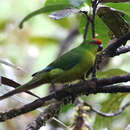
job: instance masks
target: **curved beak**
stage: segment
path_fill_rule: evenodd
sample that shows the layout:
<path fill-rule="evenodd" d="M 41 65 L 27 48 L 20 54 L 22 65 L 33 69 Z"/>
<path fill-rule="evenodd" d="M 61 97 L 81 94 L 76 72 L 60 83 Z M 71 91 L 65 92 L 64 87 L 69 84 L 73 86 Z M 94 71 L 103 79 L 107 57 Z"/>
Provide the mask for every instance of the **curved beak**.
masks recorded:
<path fill-rule="evenodd" d="M 102 51 L 103 47 L 102 43 L 101 45 L 100 43 L 98 50 L 98 51 Z"/>

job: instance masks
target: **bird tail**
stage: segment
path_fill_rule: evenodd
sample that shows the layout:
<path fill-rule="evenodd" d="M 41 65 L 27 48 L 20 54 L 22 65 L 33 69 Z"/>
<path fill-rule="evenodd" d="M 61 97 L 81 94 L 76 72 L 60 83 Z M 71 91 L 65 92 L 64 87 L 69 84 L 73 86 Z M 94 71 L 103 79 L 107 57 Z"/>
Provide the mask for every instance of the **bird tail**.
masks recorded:
<path fill-rule="evenodd" d="M 0 100 L 2 100 L 11 96 L 18 93 L 27 91 L 28 90 L 29 90 L 41 85 L 42 84 L 46 83 L 46 81 L 39 79 L 35 80 L 33 77 L 33 79 L 26 83 L 27 84 L 22 85 L 11 91 L 1 96 L 0 95 Z"/>

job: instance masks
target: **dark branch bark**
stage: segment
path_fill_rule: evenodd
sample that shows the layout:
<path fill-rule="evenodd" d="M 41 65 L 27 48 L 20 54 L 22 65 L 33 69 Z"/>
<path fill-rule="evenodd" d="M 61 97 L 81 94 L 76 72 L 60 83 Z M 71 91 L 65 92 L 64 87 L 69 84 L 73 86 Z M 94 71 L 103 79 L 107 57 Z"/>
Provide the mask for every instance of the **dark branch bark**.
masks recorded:
<path fill-rule="evenodd" d="M 17 82 L 5 77 L 1 76 L 1 84 L 7 85 L 13 87 L 13 88 L 17 88 L 18 87 L 22 85 L 18 83 Z M 37 98 L 41 98 L 40 97 L 29 91 L 26 91 L 27 94 L 28 92 L 28 94 L 33 96 Z"/>
<path fill-rule="evenodd" d="M 58 102 L 55 104 L 50 105 L 46 110 L 45 108 L 45 111 L 41 113 L 40 114 L 36 119 L 37 120 L 35 120 L 29 124 L 26 128 L 26 130 L 38 130 L 41 126 L 45 125 L 47 120 L 51 119 L 52 117 L 57 116 L 60 111 L 60 108 L 62 103 L 60 102 Z"/>
<path fill-rule="evenodd" d="M 91 26 L 92 24 L 92 37 L 95 38 L 95 19 L 96 11 L 98 3 L 98 0 L 91 0 L 93 10 L 92 11 Z"/>
<path fill-rule="evenodd" d="M 72 85 L 64 88 L 56 92 L 56 94 L 54 93 L 40 99 L 36 100 L 35 101 L 20 108 L 10 110 L 10 111 L 4 113 L 0 113 L 0 120 L 1 122 L 12 118 L 20 115 L 34 110 L 42 106 L 45 106 L 53 102 L 56 102 L 56 99 L 60 101 L 63 101 L 64 104 L 72 102 L 76 97 L 82 94 L 86 95 L 90 94 L 103 93 L 109 93 L 126 92 L 130 92 L 130 86 L 125 86 L 113 85 L 113 84 L 125 82 L 130 81 L 130 74 L 126 75 L 120 76 L 117 76 L 108 78 L 98 79 L 94 81 L 92 80 L 88 80 L 84 82 L 80 82 L 75 85 Z M 104 50 L 106 54 L 110 55 L 115 52 L 116 49 L 117 51 L 117 48 L 126 43 L 130 38 L 130 32 L 115 42 L 110 45 Z"/>
<path fill-rule="evenodd" d="M 68 86 L 56 92 L 56 93 L 57 94 L 53 93 L 47 96 L 40 99 L 35 100 L 34 102 L 27 104 L 22 107 L 15 109 L 9 110 L 8 112 L 0 113 L 0 122 L 7 120 L 20 115 L 34 110 L 42 106 L 45 106 L 53 102 L 53 103 L 57 101 L 54 99 L 58 99 L 56 100 L 61 101 L 65 104 L 67 104 L 71 102 L 78 96 L 82 94 L 86 95 L 100 93 L 109 93 L 126 92 L 130 92 L 130 86 L 121 86 L 117 85 L 113 86 L 114 83 L 118 83 L 130 81 L 130 74 L 126 75 L 120 76 L 117 76 L 109 78 L 97 79 L 96 81 L 90 80 L 88 80 L 84 82 L 80 82 L 75 85 Z M 107 85 L 113 85 L 111 86 L 105 86 Z"/>
<path fill-rule="evenodd" d="M 121 46 L 126 44 L 127 41 L 130 40 L 130 32 L 129 32 L 117 40 L 113 42 L 109 45 L 101 52 L 98 54 L 97 55 L 96 62 L 97 68 L 101 68 L 99 67 L 102 62 L 103 61 L 107 58 L 115 56 L 121 54 L 126 53 L 124 51 L 128 52 L 129 50 L 129 48 L 125 49 L 120 49 Z M 122 51 L 119 51 L 120 50 Z"/>
<path fill-rule="evenodd" d="M 128 32 L 128 33 L 117 40 L 111 44 L 106 47 L 103 51 L 104 52 L 109 56 L 111 56 L 109 57 L 113 56 L 113 53 L 114 55 L 117 49 L 118 48 L 123 45 L 125 45 L 128 40 L 130 40 L 130 32 Z"/>
<path fill-rule="evenodd" d="M 34 110 L 42 106 L 45 106 L 53 102 L 54 103 L 58 102 L 57 101 L 57 100 L 62 102 L 65 104 L 69 104 L 67 103 L 73 102 L 76 97 L 82 94 L 86 95 L 100 93 L 109 93 L 126 92 L 126 93 L 130 92 L 130 86 L 125 86 L 113 85 L 113 84 L 125 82 L 130 81 L 130 74 L 122 76 L 117 76 L 109 78 L 98 79 L 94 81 L 95 80 L 89 80 L 82 82 L 80 82 L 75 85 L 73 85 L 69 86 L 57 91 L 56 94 L 54 93 L 40 99 L 38 99 L 31 103 L 27 104 L 22 107 L 15 109 L 10 110 L 7 112 L 0 113 L 0 122 L 13 118 L 20 115 Z M 108 45 L 108 47 L 104 49 L 103 54 L 105 53 L 105 55 L 109 56 L 113 56 L 116 52 L 119 47 L 126 44 L 127 40 L 130 40 L 130 32 L 127 34 L 111 44 L 112 45 Z M 14 82 L 10 81 L 7 83 L 11 86 L 13 86 L 13 85 L 17 87 L 19 84 L 18 84 Z M 4 80 L 3 82 L 5 82 Z"/>
<path fill-rule="evenodd" d="M 125 47 L 117 49 L 116 53 L 112 56 L 117 56 L 121 54 L 123 54 L 129 52 L 130 52 L 130 46 L 126 46 L 128 47 Z"/>
<path fill-rule="evenodd" d="M 87 19 L 86 18 L 87 23 L 86 21 L 85 31 L 83 36 L 84 42 L 86 40 L 88 31 L 89 25 L 91 21 L 90 17 L 88 16 L 88 12 L 84 11 L 81 11 L 81 13 L 84 13 Z"/>

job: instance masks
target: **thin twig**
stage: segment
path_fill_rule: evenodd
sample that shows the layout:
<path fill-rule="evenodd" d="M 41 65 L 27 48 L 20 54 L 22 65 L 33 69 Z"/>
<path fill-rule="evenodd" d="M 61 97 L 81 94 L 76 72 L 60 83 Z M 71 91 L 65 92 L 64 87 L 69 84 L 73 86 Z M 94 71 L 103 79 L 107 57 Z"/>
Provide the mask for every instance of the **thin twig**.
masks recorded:
<path fill-rule="evenodd" d="M 92 107 L 90 104 L 86 103 L 84 104 L 90 107 L 91 111 L 95 112 L 100 115 L 106 117 L 111 117 L 116 116 L 122 113 L 126 108 L 130 106 L 130 102 L 127 103 L 120 108 L 120 109 L 113 113 L 105 113 L 98 110 Z"/>
<path fill-rule="evenodd" d="M 85 31 L 83 37 L 84 41 L 85 41 L 87 36 L 89 25 L 91 21 L 90 17 L 89 17 L 87 12 L 85 11 L 79 11 L 84 14 L 85 14 L 87 23 L 86 22 Z"/>
<path fill-rule="evenodd" d="M 92 29 L 92 37 L 95 38 L 96 37 L 95 34 L 95 20 L 96 10 L 99 3 L 99 1 L 97 0 L 93 0 L 91 1 L 92 5 L 92 17 L 91 21 Z M 92 78 L 95 79 L 96 77 L 97 61 L 97 57 L 96 56 L 95 61 L 92 72 Z"/>
<path fill-rule="evenodd" d="M 1 59 L 0 58 L 0 63 L 8 66 L 13 68 L 17 70 L 19 70 L 23 72 L 25 72 L 21 67 L 17 67 L 17 66 L 5 60 Z"/>
<path fill-rule="evenodd" d="M 92 5 L 92 17 L 91 21 L 92 29 L 92 37 L 95 38 L 95 20 L 96 10 L 98 5 L 100 1 L 96 0 L 93 0 L 91 1 Z"/>
<path fill-rule="evenodd" d="M 90 22 L 88 19 L 85 27 L 85 31 L 83 36 L 84 42 L 86 40 L 88 31 L 89 26 Z"/>
<path fill-rule="evenodd" d="M 45 108 L 45 111 L 41 113 L 40 114 L 36 119 L 37 120 L 32 121 L 31 123 L 27 125 L 26 130 L 38 130 L 41 126 L 45 125 L 47 121 L 53 117 L 57 116 L 59 114 L 61 105 L 62 105 L 62 102 L 58 102 L 55 104 L 50 105 L 46 110 Z"/>
<path fill-rule="evenodd" d="M 92 26 L 92 37 L 95 38 L 95 4 L 97 0 L 92 0 L 92 9 L 93 7 L 92 13 L 93 11 L 91 24 Z"/>
<path fill-rule="evenodd" d="M 130 81 L 130 74 L 126 74 L 128 75 L 116 76 L 114 76 L 114 77 L 98 79 L 94 81 L 95 80 L 89 80 L 82 82 L 80 82 L 74 85 L 71 85 L 62 89 L 57 91 L 55 95 L 55 93 L 52 93 L 49 95 L 40 99 L 38 99 L 31 103 L 25 105 L 19 108 L 17 108 L 10 110 L 6 112 L 0 113 L 0 122 L 13 118 L 20 115 L 34 110 L 42 106 L 46 106 L 52 103 L 56 103 L 57 99 L 59 101 L 61 101 L 66 104 L 70 103 L 71 102 L 78 96 L 82 94 L 86 95 L 90 94 L 101 93 L 107 93 L 128 92 L 126 93 L 130 92 L 130 86 L 112 85 L 118 83 L 126 82 Z M 112 44 L 108 46 L 105 50 L 107 55 L 109 56 L 111 50 L 114 51 L 130 38 L 130 31 L 129 33 L 122 37 Z"/>
<path fill-rule="evenodd" d="M 11 87 L 16 88 L 22 85 L 20 84 L 19 83 L 8 78 L 3 76 L 0 76 L 1 78 L 1 84 L 7 85 Z M 37 98 L 41 98 L 40 97 L 29 91 L 25 91 L 25 93 L 26 93 Z"/>
<path fill-rule="evenodd" d="M 96 81 L 90 80 L 89 80 L 82 82 L 78 83 L 74 85 L 69 86 L 57 91 L 55 95 L 55 93 L 53 93 L 45 97 L 36 100 L 31 103 L 25 105 L 19 108 L 17 108 L 10 110 L 7 112 L 0 113 L 0 122 L 13 118 L 20 115 L 34 110 L 42 106 L 46 106 L 51 103 L 56 103 L 56 98 L 59 101 L 61 101 L 66 104 L 70 103 L 71 102 L 78 96 L 82 94 L 82 95 L 86 94 L 84 95 L 99 93 L 109 93 L 126 92 L 130 92 L 130 86 L 123 86 L 117 85 L 113 86 L 114 83 L 118 83 L 130 81 L 130 73 L 129 75 L 117 76 L 116 76 L 109 78 L 97 79 Z M 111 86 L 103 86 L 105 85 L 113 85 Z"/>

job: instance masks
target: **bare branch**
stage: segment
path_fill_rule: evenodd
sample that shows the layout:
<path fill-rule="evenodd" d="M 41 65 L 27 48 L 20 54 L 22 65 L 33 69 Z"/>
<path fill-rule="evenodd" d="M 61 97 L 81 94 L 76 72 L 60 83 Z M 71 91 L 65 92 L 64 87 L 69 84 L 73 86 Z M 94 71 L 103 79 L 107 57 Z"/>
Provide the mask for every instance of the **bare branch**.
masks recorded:
<path fill-rule="evenodd" d="M 107 55 L 112 56 L 114 52 L 115 53 L 117 49 L 118 48 L 123 45 L 125 45 L 128 40 L 130 40 L 130 32 L 129 32 L 123 36 L 111 44 L 109 45 L 103 50 Z"/>
<path fill-rule="evenodd" d="M 62 104 L 62 102 L 58 102 L 55 104 L 50 105 L 46 110 L 45 108 L 45 111 L 41 113 L 40 114 L 36 119 L 37 120 L 35 120 L 28 125 L 27 124 L 26 130 L 38 130 L 41 126 L 45 125 L 47 121 L 53 117 L 57 116 L 59 114 L 60 108 Z"/>
<path fill-rule="evenodd" d="M 126 46 L 128 47 L 118 48 L 116 52 L 113 56 L 117 56 L 121 54 L 123 54 L 129 52 L 130 52 L 130 46 Z"/>
<path fill-rule="evenodd" d="M 7 85 L 11 87 L 16 88 L 20 86 L 22 85 L 18 83 L 17 82 L 10 79 L 6 77 L 1 76 L 1 84 Z M 41 98 L 40 97 L 29 91 L 26 91 L 27 94 L 28 92 L 28 94 L 33 96 L 37 98 Z"/>
<path fill-rule="evenodd" d="M 91 18 L 88 16 L 88 12 L 84 11 L 79 11 L 84 14 L 85 14 L 85 15 L 87 19 L 86 20 L 87 22 L 85 27 L 85 31 L 83 37 L 84 41 L 85 41 L 87 36 L 89 25 L 91 21 Z"/>
<path fill-rule="evenodd" d="M 97 1 L 99 0 L 91 0 L 92 2 L 92 7 L 93 9 L 92 14 L 93 12 L 91 21 L 92 29 L 92 37 L 95 38 L 95 17 L 97 5 Z"/>
<path fill-rule="evenodd" d="M 91 0 L 92 6 L 92 10 L 93 8 L 92 13 L 91 23 L 92 29 L 92 38 L 93 38 L 97 37 L 95 35 L 95 19 L 97 7 L 100 1 L 101 0 Z M 96 73 L 97 63 L 96 59 L 97 61 L 97 56 L 95 59 L 94 67 L 93 65 L 92 72 L 92 78 L 95 79 L 96 77 Z"/>
<path fill-rule="evenodd" d="M 23 72 L 25 71 L 20 67 L 17 67 L 17 66 L 13 64 L 8 62 L 8 61 L 1 59 L 0 58 L 0 63 L 8 66 L 13 68 L 17 70 L 19 70 Z"/>
<path fill-rule="evenodd" d="M 97 64 L 96 62 L 97 66 L 98 67 L 99 67 L 103 60 L 107 59 L 105 58 L 116 56 L 118 53 L 118 48 L 122 47 L 121 46 L 126 44 L 129 39 L 130 41 L 130 32 L 129 32 L 117 40 L 108 45 L 103 51 L 97 54 L 97 62 L 96 60 Z"/>
<path fill-rule="evenodd" d="M 0 113 L 0 122 L 7 120 L 20 115 L 34 110 L 42 106 L 46 106 L 50 104 L 51 103 L 55 103 L 58 101 L 56 100 L 63 102 L 63 104 L 67 104 L 74 101 L 74 99 L 78 96 L 82 94 L 86 95 L 90 94 L 103 93 L 109 93 L 126 92 L 130 92 L 130 86 L 126 86 L 124 85 L 123 87 L 119 85 L 113 85 L 113 84 L 130 81 L 130 74 L 126 75 L 120 76 L 116 76 L 109 78 L 98 79 L 94 81 L 93 80 L 89 80 L 82 82 L 80 82 L 74 85 L 68 86 L 62 89 L 57 91 L 55 95 L 55 93 L 53 93 L 45 97 L 36 100 L 31 103 L 25 105 L 19 108 L 10 110 L 7 112 Z M 105 86 L 107 85 L 112 85 L 112 86 Z"/>
<path fill-rule="evenodd" d="M 97 110 L 87 103 L 84 104 L 88 106 L 89 106 L 92 111 L 95 112 L 100 115 L 106 117 L 111 117 L 116 116 L 122 113 L 126 108 L 130 106 L 130 102 L 129 102 L 124 105 L 117 111 L 113 113 L 105 113 L 98 110 Z"/>

